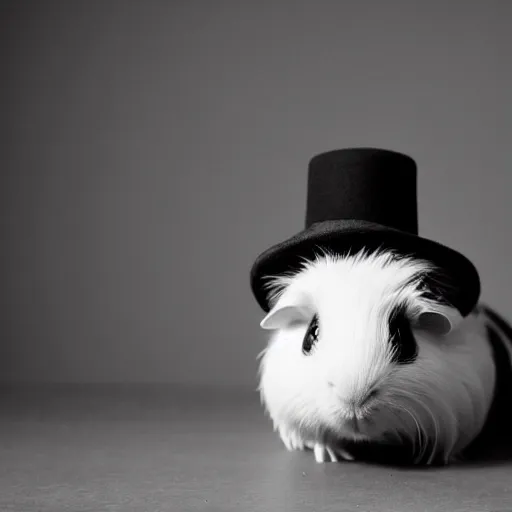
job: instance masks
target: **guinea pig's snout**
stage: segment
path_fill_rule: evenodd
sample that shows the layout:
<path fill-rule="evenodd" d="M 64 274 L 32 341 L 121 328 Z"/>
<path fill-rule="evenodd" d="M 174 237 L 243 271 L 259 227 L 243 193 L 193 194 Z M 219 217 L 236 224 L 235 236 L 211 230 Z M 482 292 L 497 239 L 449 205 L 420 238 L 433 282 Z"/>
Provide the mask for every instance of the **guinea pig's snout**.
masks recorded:
<path fill-rule="evenodd" d="M 371 410 L 373 402 L 377 399 L 380 393 L 379 389 L 376 387 L 371 387 L 361 392 L 354 392 L 347 396 L 347 395 L 340 392 L 332 381 L 327 381 L 328 386 L 342 405 L 343 405 L 349 416 L 356 416 L 361 417 L 366 415 Z"/>

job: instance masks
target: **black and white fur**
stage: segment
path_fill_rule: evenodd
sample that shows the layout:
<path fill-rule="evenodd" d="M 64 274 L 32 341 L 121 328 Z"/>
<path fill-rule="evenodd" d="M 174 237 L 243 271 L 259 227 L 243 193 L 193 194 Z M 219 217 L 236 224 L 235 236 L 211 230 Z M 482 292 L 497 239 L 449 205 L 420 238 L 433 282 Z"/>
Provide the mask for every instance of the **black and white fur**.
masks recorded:
<path fill-rule="evenodd" d="M 325 251 L 313 260 L 305 261 L 300 270 L 292 274 L 272 277 L 269 281 L 272 308 L 260 325 L 273 331 L 268 345 L 261 355 L 259 388 L 262 401 L 287 449 L 312 449 L 318 462 L 355 459 L 354 447 L 370 443 L 394 447 L 410 446 L 413 464 L 449 463 L 459 459 L 484 427 L 495 395 L 497 374 L 492 347 L 488 340 L 490 323 L 495 331 L 503 334 L 484 309 L 478 308 L 464 318 L 428 285 L 435 282 L 436 268 L 426 261 L 396 255 L 387 251 L 338 256 Z"/>

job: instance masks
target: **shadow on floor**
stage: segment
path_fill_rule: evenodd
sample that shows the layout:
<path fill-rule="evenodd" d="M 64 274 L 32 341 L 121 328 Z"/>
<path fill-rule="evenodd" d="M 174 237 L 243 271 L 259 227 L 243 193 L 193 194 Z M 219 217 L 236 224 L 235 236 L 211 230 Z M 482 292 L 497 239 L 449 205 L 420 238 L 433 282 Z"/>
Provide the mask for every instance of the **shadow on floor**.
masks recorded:
<path fill-rule="evenodd" d="M 441 460 L 435 460 L 428 462 L 428 454 L 415 464 L 412 455 L 412 446 L 403 445 L 397 446 L 374 443 L 355 443 L 348 446 L 344 444 L 345 448 L 354 456 L 357 461 L 370 464 L 376 464 L 389 467 L 416 470 L 442 469 L 444 467 L 449 467 L 455 464 L 459 467 L 476 468 L 502 465 L 507 466 L 512 466 L 512 441 L 507 438 L 496 437 L 492 445 L 488 443 L 476 446 L 470 450 L 467 450 L 461 459 L 449 465 L 444 464 Z"/>

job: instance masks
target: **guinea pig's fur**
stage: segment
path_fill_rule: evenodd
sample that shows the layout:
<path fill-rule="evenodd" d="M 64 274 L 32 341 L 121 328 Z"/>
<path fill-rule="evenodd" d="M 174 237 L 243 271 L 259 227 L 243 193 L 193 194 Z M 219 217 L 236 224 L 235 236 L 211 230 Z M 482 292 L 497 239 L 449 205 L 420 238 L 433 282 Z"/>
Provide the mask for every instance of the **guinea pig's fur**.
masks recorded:
<path fill-rule="evenodd" d="M 260 395 L 267 411 L 286 446 L 290 449 L 314 449 L 317 461 L 322 462 L 329 455 L 332 460 L 354 458 L 348 447 L 357 443 L 374 442 L 397 446 L 411 446 L 412 463 L 453 462 L 479 433 L 484 425 L 492 400 L 496 374 L 490 346 L 487 340 L 485 314 L 478 309 L 465 318 L 429 288 L 429 278 L 434 282 L 437 269 L 429 262 L 409 257 L 400 257 L 388 251 L 339 256 L 324 251 L 294 273 L 271 277 L 268 284 L 272 308 L 260 325 L 272 331 L 268 346 L 260 355 Z M 314 316 L 318 324 L 317 338 L 309 352 L 303 351 L 303 341 Z"/>

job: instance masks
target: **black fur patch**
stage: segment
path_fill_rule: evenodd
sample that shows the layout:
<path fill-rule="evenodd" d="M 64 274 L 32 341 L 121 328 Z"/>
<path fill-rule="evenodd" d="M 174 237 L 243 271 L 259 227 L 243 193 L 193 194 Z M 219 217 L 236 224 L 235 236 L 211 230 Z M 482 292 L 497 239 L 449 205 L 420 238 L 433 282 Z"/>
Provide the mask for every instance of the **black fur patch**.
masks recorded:
<path fill-rule="evenodd" d="M 438 269 L 430 271 L 423 276 L 418 287 L 421 291 L 424 298 L 438 303 L 443 305 L 457 308 L 457 307 L 461 300 L 459 295 L 460 291 L 454 285 L 450 276 Z"/>
<path fill-rule="evenodd" d="M 393 348 L 393 361 L 398 364 L 410 364 L 416 360 L 418 351 L 418 346 L 413 334 L 410 322 L 406 314 L 406 309 L 405 305 L 398 305 L 392 310 L 388 320 L 389 336 L 389 341 Z"/>
<path fill-rule="evenodd" d="M 510 438 L 512 427 L 509 410 L 512 396 L 512 365 L 506 345 L 512 343 L 512 327 L 497 313 L 487 307 L 482 307 L 482 311 L 496 324 L 506 337 L 505 340 L 493 326 L 487 325 L 488 340 L 491 346 L 493 358 L 496 370 L 496 380 L 493 401 L 484 427 L 478 436 L 466 450 L 464 456 L 469 459 L 481 458 L 488 455 L 494 457 L 497 451 L 507 453 L 507 457 L 512 455 L 512 442 Z"/>

